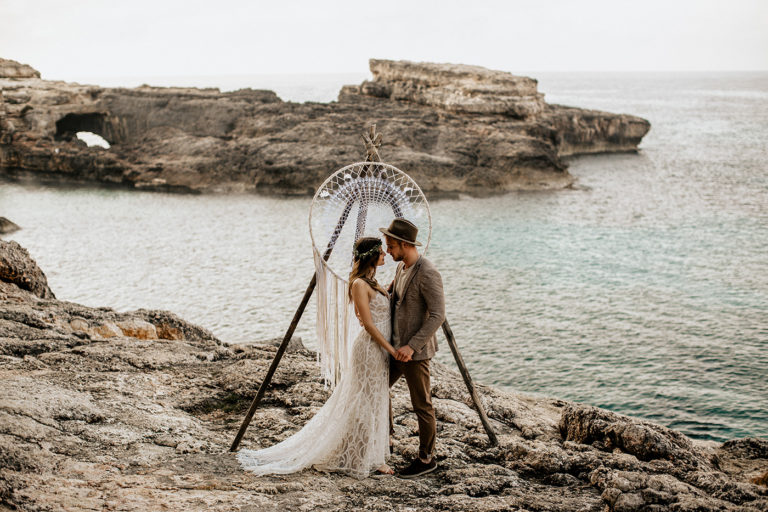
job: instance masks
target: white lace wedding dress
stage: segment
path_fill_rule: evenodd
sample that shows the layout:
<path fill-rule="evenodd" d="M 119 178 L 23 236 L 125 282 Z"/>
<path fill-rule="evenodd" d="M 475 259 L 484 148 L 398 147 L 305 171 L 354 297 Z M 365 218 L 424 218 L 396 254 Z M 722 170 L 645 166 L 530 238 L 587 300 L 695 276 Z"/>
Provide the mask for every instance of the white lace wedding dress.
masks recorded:
<path fill-rule="evenodd" d="M 384 464 L 389 456 L 388 355 L 364 329 L 353 342 L 349 364 L 339 383 L 328 400 L 311 420 L 298 432 L 287 439 L 271 447 L 260 450 L 240 450 L 236 456 L 243 468 L 257 474 L 284 474 L 296 472 L 311 466 L 321 470 L 341 472 L 359 478 L 364 478 Z M 373 322 L 386 340 L 391 336 L 389 300 L 378 292 L 369 304 Z"/>

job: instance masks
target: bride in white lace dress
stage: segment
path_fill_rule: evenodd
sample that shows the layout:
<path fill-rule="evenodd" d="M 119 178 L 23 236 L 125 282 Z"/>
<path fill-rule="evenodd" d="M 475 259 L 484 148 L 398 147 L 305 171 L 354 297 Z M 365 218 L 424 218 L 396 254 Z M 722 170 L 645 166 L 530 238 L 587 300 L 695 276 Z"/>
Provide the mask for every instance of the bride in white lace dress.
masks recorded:
<path fill-rule="evenodd" d="M 385 255 L 380 238 L 366 237 L 356 241 L 353 270 L 350 274 L 350 293 L 358 316 L 364 328 L 353 343 L 348 367 L 329 399 L 316 414 L 300 431 L 274 446 L 260 450 L 240 450 L 236 456 L 243 468 L 260 475 L 293 473 L 311 466 L 321 470 L 341 472 L 359 478 L 365 478 L 373 471 L 388 474 L 394 473 L 386 464 L 389 454 L 389 421 L 388 354 L 395 356 L 395 352 L 389 341 L 391 328 L 389 300 L 385 291 L 374 278 L 377 266 L 383 265 Z"/>

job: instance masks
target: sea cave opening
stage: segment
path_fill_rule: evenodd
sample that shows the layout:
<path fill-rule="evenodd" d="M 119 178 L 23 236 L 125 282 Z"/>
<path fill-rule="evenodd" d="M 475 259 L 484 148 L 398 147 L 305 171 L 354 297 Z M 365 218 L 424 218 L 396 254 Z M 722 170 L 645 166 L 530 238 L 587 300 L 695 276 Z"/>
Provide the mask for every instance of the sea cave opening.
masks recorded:
<path fill-rule="evenodd" d="M 72 140 L 75 138 L 82 140 L 90 147 L 95 145 L 103 147 L 108 149 L 111 145 L 102 134 L 106 119 L 105 114 L 99 113 L 69 113 L 56 122 L 56 134 L 55 138 L 58 140 Z"/>

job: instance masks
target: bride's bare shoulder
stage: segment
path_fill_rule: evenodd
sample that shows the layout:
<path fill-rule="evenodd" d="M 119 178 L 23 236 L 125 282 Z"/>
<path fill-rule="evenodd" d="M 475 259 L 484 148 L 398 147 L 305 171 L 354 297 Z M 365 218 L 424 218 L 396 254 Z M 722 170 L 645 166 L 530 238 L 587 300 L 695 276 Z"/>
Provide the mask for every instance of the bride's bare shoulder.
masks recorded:
<path fill-rule="evenodd" d="M 370 285 L 370 284 L 362 279 L 356 278 L 351 282 L 351 288 L 353 292 L 360 290 L 365 290 L 363 291 L 369 292 L 373 290 Z"/>

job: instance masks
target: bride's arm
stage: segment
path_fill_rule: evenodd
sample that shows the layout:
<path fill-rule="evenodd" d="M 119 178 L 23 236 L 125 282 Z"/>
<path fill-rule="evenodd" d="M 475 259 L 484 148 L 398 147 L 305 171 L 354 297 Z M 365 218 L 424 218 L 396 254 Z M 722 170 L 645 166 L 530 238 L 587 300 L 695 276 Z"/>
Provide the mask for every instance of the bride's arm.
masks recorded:
<path fill-rule="evenodd" d="M 370 286 L 360 279 L 356 279 L 352 285 L 352 296 L 353 302 L 358 312 L 362 324 L 366 331 L 371 335 L 372 339 L 391 355 L 395 356 L 395 351 L 391 344 L 386 340 L 378 329 L 374 325 L 370 311 L 369 305 L 371 298 L 369 290 L 371 290 Z"/>

